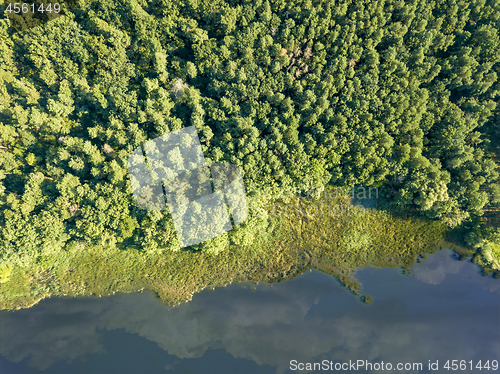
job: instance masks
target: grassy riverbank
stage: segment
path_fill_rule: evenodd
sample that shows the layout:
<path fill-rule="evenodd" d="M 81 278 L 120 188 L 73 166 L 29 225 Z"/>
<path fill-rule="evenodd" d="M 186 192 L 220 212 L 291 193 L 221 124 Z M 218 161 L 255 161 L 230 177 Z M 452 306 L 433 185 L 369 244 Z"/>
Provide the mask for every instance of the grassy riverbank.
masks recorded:
<path fill-rule="evenodd" d="M 216 254 L 203 251 L 188 250 L 144 252 L 133 248 L 68 246 L 67 250 L 54 256 L 41 257 L 29 267 L 14 267 L 8 279 L 0 285 L 0 298 L 3 309 L 16 309 L 31 306 L 46 297 L 65 295 L 104 295 L 120 292 L 129 292 L 146 288 L 155 292 L 162 301 L 170 305 L 190 300 L 193 294 L 203 289 L 223 286 L 235 281 L 274 282 L 292 278 L 311 268 L 317 269 L 336 277 L 356 294 L 361 294 L 362 287 L 353 276 L 356 269 L 368 266 L 410 268 L 419 256 L 434 252 L 447 245 L 443 240 L 446 229 L 443 223 L 412 217 L 395 216 L 385 211 L 365 210 L 354 207 L 347 196 L 337 196 L 314 200 L 291 196 L 270 202 L 259 196 L 261 208 L 259 213 L 248 221 L 253 224 L 257 221 L 267 221 L 267 227 L 249 237 L 237 244 L 228 242 L 228 248 Z"/>

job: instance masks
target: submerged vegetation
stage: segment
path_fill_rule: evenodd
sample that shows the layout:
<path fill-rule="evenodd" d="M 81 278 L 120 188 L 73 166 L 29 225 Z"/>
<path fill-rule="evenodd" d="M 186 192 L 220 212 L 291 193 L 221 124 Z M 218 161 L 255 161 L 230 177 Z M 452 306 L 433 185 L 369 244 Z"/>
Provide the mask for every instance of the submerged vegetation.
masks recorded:
<path fill-rule="evenodd" d="M 31 304 L 43 296 L 65 294 L 100 294 L 149 287 L 170 303 L 185 300 L 195 291 L 241 279 L 277 281 L 314 267 L 338 277 L 356 293 L 361 290 L 351 274 L 361 266 L 411 266 L 419 255 L 435 250 L 447 228 L 455 228 L 454 241 L 470 248 L 461 252 L 482 266 L 485 274 L 499 275 L 500 232 L 484 212 L 497 214 L 500 202 L 498 129 L 500 81 L 500 2 L 493 0 L 424 0 L 420 1 L 226 0 L 84 0 L 64 3 L 61 17 L 18 17 L 5 12 L 7 4 L 0 4 L 0 297 L 5 307 Z M 181 251 L 169 211 L 145 211 L 134 205 L 126 162 L 131 152 L 153 138 L 189 126 L 196 126 L 207 163 L 227 162 L 240 166 L 249 194 L 251 218 L 231 232 Z M 334 216 L 323 214 L 314 200 L 270 194 L 271 205 L 261 193 L 265 190 L 306 190 L 359 185 L 380 188 L 380 210 L 370 210 L 360 217 L 347 209 Z M 299 201 L 300 209 L 288 209 Z"/>

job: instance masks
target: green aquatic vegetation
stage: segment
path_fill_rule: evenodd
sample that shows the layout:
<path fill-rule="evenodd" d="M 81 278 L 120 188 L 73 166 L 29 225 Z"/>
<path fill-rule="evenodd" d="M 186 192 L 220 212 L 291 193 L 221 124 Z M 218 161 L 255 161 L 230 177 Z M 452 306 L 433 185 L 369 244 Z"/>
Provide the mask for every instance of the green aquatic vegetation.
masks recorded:
<path fill-rule="evenodd" d="M 490 245 L 492 249 L 492 256 L 497 262 L 497 269 L 500 269 L 500 244 L 495 243 L 491 243 Z"/>
<path fill-rule="evenodd" d="M 371 247 L 372 240 L 370 236 L 365 233 L 361 233 L 355 230 L 347 234 L 344 239 L 344 243 L 345 247 L 348 252 L 354 252 L 369 248 Z"/>
<path fill-rule="evenodd" d="M 373 300 L 371 296 L 367 295 L 365 295 L 361 297 L 361 299 L 364 303 L 369 304 L 371 304 Z"/>
<path fill-rule="evenodd" d="M 3 265 L 5 266 L 0 267 L 0 283 L 4 283 L 8 282 L 12 271 L 12 266 L 8 266 Z"/>
<path fill-rule="evenodd" d="M 276 214 L 268 203 L 260 206 L 268 208 L 263 213 L 248 220 L 247 224 L 232 230 L 238 233 L 234 242 L 229 242 L 226 251 L 216 251 L 201 249 L 150 251 L 112 246 L 104 247 L 85 247 L 77 243 L 67 247 L 65 251 L 53 255 L 39 257 L 35 263 L 28 267 L 15 266 L 9 281 L 0 285 L 0 298 L 5 309 L 30 306 L 45 297 L 68 295 L 106 295 L 118 292 L 130 292 L 145 288 L 152 290 L 164 302 L 171 305 L 190 300 L 193 294 L 203 289 L 223 286 L 233 282 L 245 281 L 256 282 L 277 282 L 295 277 L 312 268 L 322 271 L 336 277 L 357 295 L 363 287 L 354 277 L 355 270 L 366 266 L 411 268 L 418 256 L 434 252 L 445 243 L 442 239 L 446 228 L 443 223 L 412 217 L 397 217 L 386 212 L 374 210 L 356 211 L 347 197 L 337 197 L 328 201 L 308 199 L 293 196 L 270 201 L 283 207 L 288 207 L 287 214 Z M 317 215 L 305 214 L 316 203 L 337 207 L 342 214 L 328 215 Z M 363 241 L 358 246 L 354 242 L 355 238 Z"/>

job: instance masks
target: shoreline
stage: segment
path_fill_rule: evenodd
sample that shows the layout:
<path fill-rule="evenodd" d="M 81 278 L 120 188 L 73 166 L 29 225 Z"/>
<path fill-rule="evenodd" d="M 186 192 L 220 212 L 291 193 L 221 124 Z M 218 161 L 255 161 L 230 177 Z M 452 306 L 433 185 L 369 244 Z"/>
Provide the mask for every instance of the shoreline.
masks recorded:
<path fill-rule="evenodd" d="M 26 268 L 15 266 L 7 282 L 0 284 L 1 309 L 17 309 L 31 307 L 44 298 L 55 296 L 102 296 L 120 292 L 136 292 L 141 289 L 148 289 L 167 305 L 174 305 L 191 300 L 192 296 L 203 289 L 220 287 L 237 282 L 264 282 L 270 284 L 293 278 L 310 269 L 316 269 L 335 277 L 355 295 L 361 296 L 361 285 L 354 276 L 356 270 L 369 266 L 410 268 L 418 258 L 445 248 L 455 249 L 454 245 L 445 241 L 447 229 L 443 223 L 410 216 L 400 217 L 384 211 L 367 209 L 361 214 L 346 214 L 354 206 L 343 196 L 330 199 L 306 199 L 295 196 L 287 196 L 272 200 L 274 207 L 284 206 L 292 207 L 287 214 L 277 214 L 266 205 L 262 205 L 262 196 L 249 201 L 254 212 L 259 205 L 267 208 L 249 219 L 244 225 L 260 227 L 254 221 L 265 220 L 267 225 L 265 231 L 255 229 L 252 236 L 241 244 L 229 243 L 227 248 L 215 254 L 203 251 L 184 250 L 147 252 L 134 249 L 95 247 L 83 248 L 74 247 L 53 257 L 48 256 Z M 318 202 L 343 206 L 344 214 L 304 216 L 304 212 L 312 212 L 312 205 Z"/>

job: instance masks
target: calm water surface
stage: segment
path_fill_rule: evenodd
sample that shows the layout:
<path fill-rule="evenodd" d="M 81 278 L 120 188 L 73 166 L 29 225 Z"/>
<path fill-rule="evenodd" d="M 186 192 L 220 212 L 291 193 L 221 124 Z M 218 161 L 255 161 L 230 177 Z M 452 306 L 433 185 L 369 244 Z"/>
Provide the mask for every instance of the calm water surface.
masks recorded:
<path fill-rule="evenodd" d="M 427 372 L 427 362 L 439 360 L 440 369 L 432 373 L 449 373 L 454 371 L 441 368 L 447 360 L 500 360 L 500 281 L 481 276 L 476 265 L 454 259 L 451 251 L 446 250 L 431 256 L 412 269 L 413 276 L 401 275 L 397 269 L 363 269 L 356 274 L 364 286 L 364 293 L 373 297 L 372 305 L 365 305 L 328 275 L 313 271 L 292 280 L 273 285 L 244 286 L 237 284 L 196 294 L 191 302 L 172 308 L 165 307 L 148 292 L 96 298 L 56 298 L 44 300 L 32 308 L 13 312 L 0 311 L 0 373 L 121 373 L 194 373 L 198 374 L 275 373 L 293 373 L 289 362 L 320 362 L 325 359 L 339 364 L 353 360 L 368 360 L 372 363 L 424 363 L 423 371 L 391 371 L 395 373 Z M 500 373 L 500 370 L 468 370 L 457 373 Z"/>

